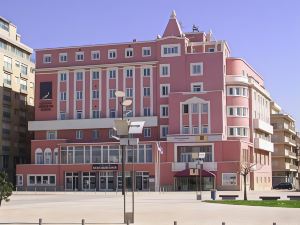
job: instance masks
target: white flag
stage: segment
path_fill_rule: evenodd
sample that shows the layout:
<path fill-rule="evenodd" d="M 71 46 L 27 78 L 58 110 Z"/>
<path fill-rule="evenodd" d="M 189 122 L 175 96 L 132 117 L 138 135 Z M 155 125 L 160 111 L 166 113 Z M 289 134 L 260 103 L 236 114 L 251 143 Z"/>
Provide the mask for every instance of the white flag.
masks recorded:
<path fill-rule="evenodd" d="M 159 142 L 156 142 L 157 146 L 157 150 L 161 153 L 159 154 L 163 154 L 163 150 L 162 147 L 161 147 Z"/>

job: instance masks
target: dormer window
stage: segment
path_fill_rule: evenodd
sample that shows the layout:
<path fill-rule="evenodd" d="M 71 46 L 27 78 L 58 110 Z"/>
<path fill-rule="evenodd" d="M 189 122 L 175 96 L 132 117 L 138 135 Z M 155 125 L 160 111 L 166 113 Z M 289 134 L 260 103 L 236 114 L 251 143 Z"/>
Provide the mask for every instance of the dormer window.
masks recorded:
<path fill-rule="evenodd" d="M 84 52 L 76 52 L 76 56 L 75 60 L 78 61 L 83 61 L 84 59 Z"/>
<path fill-rule="evenodd" d="M 60 53 L 59 56 L 59 62 L 67 62 L 67 53 Z"/>
<path fill-rule="evenodd" d="M 117 57 L 117 53 L 116 49 L 110 49 L 112 50 L 108 50 L 108 59 L 116 59 Z"/>
<path fill-rule="evenodd" d="M 133 48 L 126 48 L 125 51 L 125 58 L 129 58 L 133 57 Z"/>
<path fill-rule="evenodd" d="M 51 54 L 45 54 L 43 57 L 43 62 L 46 63 L 51 63 Z"/>

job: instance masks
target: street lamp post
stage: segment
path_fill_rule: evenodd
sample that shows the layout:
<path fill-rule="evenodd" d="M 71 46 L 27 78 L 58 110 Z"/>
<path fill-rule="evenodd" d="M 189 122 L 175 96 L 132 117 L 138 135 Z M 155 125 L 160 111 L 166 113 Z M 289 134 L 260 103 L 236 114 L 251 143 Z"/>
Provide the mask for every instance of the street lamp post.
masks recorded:
<path fill-rule="evenodd" d="M 202 175 L 203 165 L 203 161 L 205 157 L 205 153 L 203 152 L 199 152 L 198 155 L 198 164 L 200 168 L 199 176 L 200 182 L 199 181 L 200 185 L 199 183 L 200 189 L 200 193 L 199 196 L 197 192 L 196 192 L 197 194 L 197 200 L 202 200 Z M 197 190 L 198 192 L 198 182 L 197 184 Z M 198 166 L 197 167 L 198 169 Z M 197 179 L 196 180 L 197 182 Z"/>

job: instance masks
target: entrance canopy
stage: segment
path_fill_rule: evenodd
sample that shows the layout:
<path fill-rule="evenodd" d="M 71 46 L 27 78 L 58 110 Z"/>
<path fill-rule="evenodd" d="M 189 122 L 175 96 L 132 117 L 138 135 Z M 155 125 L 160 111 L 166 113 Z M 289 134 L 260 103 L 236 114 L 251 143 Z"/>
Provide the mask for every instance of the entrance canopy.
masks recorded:
<path fill-rule="evenodd" d="M 200 174 L 200 169 L 187 169 L 180 171 L 175 174 L 174 177 L 192 177 L 199 176 Z M 215 176 L 211 173 L 213 172 L 209 172 L 206 170 L 202 169 L 202 177 L 213 177 Z"/>

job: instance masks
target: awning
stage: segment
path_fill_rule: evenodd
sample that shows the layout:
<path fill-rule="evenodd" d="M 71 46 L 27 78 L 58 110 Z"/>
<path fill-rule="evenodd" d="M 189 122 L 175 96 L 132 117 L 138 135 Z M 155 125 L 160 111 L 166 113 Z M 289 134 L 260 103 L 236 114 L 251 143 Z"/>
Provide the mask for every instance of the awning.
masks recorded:
<path fill-rule="evenodd" d="M 199 176 L 200 174 L 200 169 L 187 169 L 180 171 L 175 174 L 174 177 L 190 177 Z M 202 169 L 202 177 L 213 177 L 215 176 L 211 173 L 213 172 L 209 172 L 206 170 Z"/>

